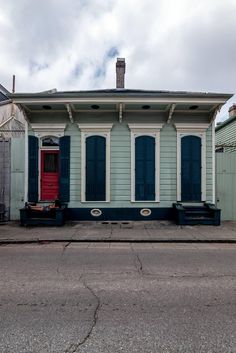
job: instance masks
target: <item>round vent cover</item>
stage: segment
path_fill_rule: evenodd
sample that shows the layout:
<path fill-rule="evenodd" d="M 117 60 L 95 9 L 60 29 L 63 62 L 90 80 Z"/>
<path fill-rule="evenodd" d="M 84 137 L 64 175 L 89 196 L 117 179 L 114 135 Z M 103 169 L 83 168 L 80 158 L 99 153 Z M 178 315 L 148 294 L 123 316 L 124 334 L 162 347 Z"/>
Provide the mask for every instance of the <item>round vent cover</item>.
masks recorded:
<path fill-rule="evenodd" d="M 92 216 L 97 217 L 101 216 L 102 215 L 102 211 L 100 209 L 94 208 L 96 209 L 92 209 L 90 212 Z"/>
<path fill-rule="evenodd" d="M 150 209 L 146 208 L 142 209 L 141 208 L 140 214 L 145 217 L 148 216 L 150 216 L 152 212 L 151 211 Z"/>

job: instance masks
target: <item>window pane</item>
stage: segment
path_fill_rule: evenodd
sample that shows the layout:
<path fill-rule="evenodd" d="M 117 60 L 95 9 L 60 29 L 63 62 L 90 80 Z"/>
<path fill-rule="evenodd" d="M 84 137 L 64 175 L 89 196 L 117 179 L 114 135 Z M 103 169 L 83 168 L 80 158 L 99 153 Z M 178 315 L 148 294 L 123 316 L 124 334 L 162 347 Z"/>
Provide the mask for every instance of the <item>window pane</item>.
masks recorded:
<path fill-rule="evenodd" d="M 42 146 L 46 147 L 47 146 L 59 146 L 59 138 L 57 137 L 53 137 L 54 136 L 50 137 L 47 137 L 42 140 Z"/>
<path fill-rule="evenodd" d="M 48 172 L 55 173 L 58 171 L 58 154 L 56 153 L 46 153 L 44 156 L 44 172 Z"/>

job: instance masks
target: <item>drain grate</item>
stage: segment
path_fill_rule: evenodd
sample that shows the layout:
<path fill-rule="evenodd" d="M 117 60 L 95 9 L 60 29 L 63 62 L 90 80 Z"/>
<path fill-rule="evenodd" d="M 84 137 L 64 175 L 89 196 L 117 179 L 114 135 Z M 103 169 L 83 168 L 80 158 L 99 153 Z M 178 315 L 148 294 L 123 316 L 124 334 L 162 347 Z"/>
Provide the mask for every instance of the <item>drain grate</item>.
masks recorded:
<path fill-rule="evenodd" d="M 119 222 L 111 221 L 104 221 L 100 223 L 105 225 L 109 224 L 114 225 L 129 225 L 133 223 L 128 221 L 121 222 L 117 221 Z"/>

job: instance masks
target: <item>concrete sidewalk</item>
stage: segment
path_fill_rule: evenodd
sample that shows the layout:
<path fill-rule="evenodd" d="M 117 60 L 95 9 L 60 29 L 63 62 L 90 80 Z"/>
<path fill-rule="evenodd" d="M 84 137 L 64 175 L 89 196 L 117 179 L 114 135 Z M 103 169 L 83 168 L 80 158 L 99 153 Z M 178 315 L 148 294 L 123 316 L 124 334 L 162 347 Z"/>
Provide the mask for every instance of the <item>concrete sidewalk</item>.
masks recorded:
<path fill-rule="evenodd" d="M 229 221 L 222 222 L 222 226 L 206 226 L 202 225 L 192 226 L 179 226 L 169 221 L 157 221 L 125 222 L 71 222 L 62 227 L 31 226 L 21 227 L 18 222 L 10 222 L 4 225 L 0 225 L 0 245 L 12 243 L 29 243 L 52 242 L 160 242 L 191 243 L 236 243 L 236 222 Z"/>

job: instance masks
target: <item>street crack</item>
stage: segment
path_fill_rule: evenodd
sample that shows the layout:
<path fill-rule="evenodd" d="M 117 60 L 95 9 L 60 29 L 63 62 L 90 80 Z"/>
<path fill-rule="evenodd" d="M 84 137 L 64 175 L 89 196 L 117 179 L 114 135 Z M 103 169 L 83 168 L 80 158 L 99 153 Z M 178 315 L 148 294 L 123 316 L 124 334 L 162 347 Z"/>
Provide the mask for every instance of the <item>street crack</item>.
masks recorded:
<path fill-rule="evenodd" d="M 131 250 L 134 256 L 134 263 L 137 270 L 139 274 L 143 276 L 144 274 L 143 265 L 141 260 L 139 256 L 135 251 L 133 248 L 132 244 L 130 244 Z"/>
<path fill-rule="evenodd" d="M 76 344 L 74 343 L 72 344 L 66 349 L 65 353 L 74 353 L 78 352 L 79 348 L 85 344 L 92 334 L 93 331 L 97 323 L 99 310 L 100 310 L 101 306 L 100 298 L 97 295 L 93 290 L 92 288 L 87 285 L 85 281 L 83 281 L 83 284 L 86 289 L 90 292 L 95 299 L 96 301 L 96 306 L 93 313 L 93 317 L 91 326 L 88 331 L 85 337 L 80 342 Z"/>
<path fill-rule="evenodd" d="M 62 274 L 64 277 L 64 275 L 60 270 L 60 265 L 61 265 L 63 261 L 63 257 L 67 248 L 71 243 L 70 241 L 64 245 L 60 256 L 60 260 L 57 267 L 57 272 L 58 274 Z"/>

